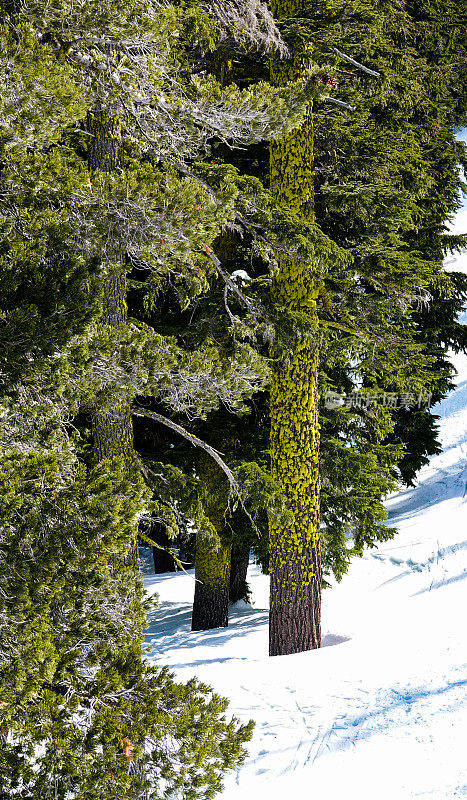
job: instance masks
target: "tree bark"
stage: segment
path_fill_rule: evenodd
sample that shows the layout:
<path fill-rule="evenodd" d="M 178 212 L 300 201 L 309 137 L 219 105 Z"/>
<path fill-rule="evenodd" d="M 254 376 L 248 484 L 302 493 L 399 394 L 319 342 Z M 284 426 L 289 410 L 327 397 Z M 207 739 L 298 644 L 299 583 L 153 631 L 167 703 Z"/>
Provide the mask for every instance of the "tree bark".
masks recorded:
<path fill-rule="evenodd" d="M 321 647 L 321 566 L 319 512 L 319 440 L 317 384 L 318 350 L 311 333 L 317 322 L 316 301 L 318 293 L 317 285 L 310 273 L 311 267 L 288 258 L 282 258 L 272 287 L 273 299 L 288 310 L 307 315 L 310 321 L 310 336 L 295 345 L 294 350 L 283 359 L 279 358 L 273 365 L 271 388 L 271 462 L 272 474 L 284 493 L 292 521 L 285 525 L 272 521 L 270 525 L 270 565 L 271 579 L 269 645 L 270 656 L 288 654 Z M 308 219 L 313 219 L 314 194 L 313 179 L 313 136 L 311 106 L 308 116 L 302 127 L 280 141 L 273 143 L 270 152 L 270 179 L 271 191 L 277 202 Z M 299 76 L 309 57 L 306 47 L 292 52 L 287 60 L 272 60 L 271 79 L 274 84 L 281 85 Z M 302 3 L 298 0 L 278 0 L 273 7 L 277 19 L 302 14 Z"/>
<path fill-rule="evenodd" d="M 219 567 L 224 567 L 223 576 L 223 580 L 217 585 L 211 585 L 200 578 L 195 585 L 195 594 L 192 617 L 192 631 L 197 631 L 208 630 L 228 626 L 229 589 L 228 578 L 228 570 L 221 556 Z M 213 552 L 208 555 L 213 562 L 216 558 L 216 554 Z M 209 571 L 209 575 L 208 579 L 212 581 L 212 571 Z"/>
<path fill-rule="evenodd" d="M 135 462 L 136 456 L 133 446 L 133 434 L 132 419 L 129 402 L 115 398 L 115 403 L 110 403 L 104 412 L 96 411 L 91 414 L 95 461 L 99 461 L 117 456 L 122 457 L 124 471 L 129 471 Z M 118 169 L 120 140 L 120 122 L 117 116 L 112 115 L 111 111 L 100 109 L 88 112 L 86 127 L 89 134 L 88 165 L 91 177 L 97 172 L 112 173 Z M 125 268 L 117 248 L 113 265 L 108 267 L 108 273 L 103 283 L 102 292 L 102 314 L 98 324 L 112 327 L 125 325 L 127 317 L 126 296 L 126 275 Z M 136 570 L 138 565 L 137 534 L 135 529 L 135 536 L 122 566 L 132 566 Z"/>
<path fill-rule="evenodd" d="M 219 536 L 214 542 L 211 536 L 207 536 L 200 532 L 197 536 L 196 546 L 195 575 L 196 581 L 192 617 L 192 630 L 196 631 L 228 626 L 229 592 L 230 560 L 230 547 L 223 545 Z"/>
<path fill-rule="evenodd" d="M 170 540 L 165 531 L 165 527 L 159 523 L 154 523 L 150 532 L 150 538 L 161 546 L 152 548 L 153 554 L 155 574 L 161 574 L 167 572 L 176 572 L 176 566 L 175 561 L 169 550 L 170 544 Z"/>
<path fill-rule="evenodd" d="M 200 477 L 203 481 L 208 494 L 208 501 L 205 505 L 205 512 L 214 529 L 208 533 L 198 532 L 196 539 L 195 574 L 196 579 L 192 618 L 192 631 L 205 630 L 221 627 L 227 627 L 228 621 L 230 564 L 231 547 L 223 544 L 219 534 L 223 527 L 224 515 L 224 508 L 221 502 L 216 498 L 209 500 L 209 493 L 219 480 L 220 469 L 207 454 L 202 460 L 200 467 Z"/>
<path fill-rule="evenodd" d="M 231 556 L 230 578 L 229 599 L 231 604 L 241 600 L 248 602 L 250 593 L 247 581 L 247 573 L 249 564 L 250 546 L 237 547 L 233 546 Z"/>

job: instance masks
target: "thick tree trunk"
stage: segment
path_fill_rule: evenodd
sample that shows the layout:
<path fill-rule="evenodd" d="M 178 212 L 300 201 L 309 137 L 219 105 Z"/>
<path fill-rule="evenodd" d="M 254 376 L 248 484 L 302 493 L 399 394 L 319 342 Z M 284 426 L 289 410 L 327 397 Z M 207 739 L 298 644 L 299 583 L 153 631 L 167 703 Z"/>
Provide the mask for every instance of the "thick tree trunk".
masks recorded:
<path fill-rule="evenodd" d="M 88 154 L 88 165 L 91 173 L 95 171 L 108 173 L 115 172 L 119 165 L 121 124 L 118 116 L 108 109 L 97 108 L 87 114 L 86 127 L 89 134 Z"/>
<path fill-rule="evenodd" d="M 196 579 L 192 618 L 192 631 L 208 630 L 228 626 L 229 588 L 229 580 L 230 554 L 227 548 L 220 547 L 217 551 L 209 547 L 205 547 L 202 541 L 199 549 L 197 543 L 195 574 L 201 576 Z M 204 566 L 199 566 L 202 559 Z"/>
<path fill-rule="evenodd" d="M 271 472 L 284 493 L 292 520 L 286 525 L 270 523 L 270 561 L 271 583 L 270 612 L 270 655 L 290 654 L 320 647 L 321 587 L 320 531 L 319 524 L 319 439 L 317 386 L 318 352 L 311 335 L 317 320 L 316 313 L 317 286 L 311 274 L 311 266 L 284 257 L 281 261 L 273 286 L 274 300 L 292 311 L 308 315 L 310 322 L 310 338 L 295 345 L 296 350 L 274 364 L 271 385 Z M 311 110 L 302 128 L 271 146 L 270 161 L 271 190 L 277 202 L 308 219 L 313 218 L 313 133 Z M 272 80 L 277 86 L 299 76 L 308 54 L 304 52 L 292 52 L 289 60 L 273 61 L 271 67 Z M 273 4 L 277 19 L 300 14 L 302 4 L 297 0 L 280 0 Z"/>
<path fill-rule="evenodd" d="M 132 421 L 129 407 L 116 401 L 114 407 L 102 414 L 97 412 L 92 418 L 95 455 L 97 461 L 117 455 L 123 456 L 125 466 L 130 467 L 134 459 Z M 88 164 L 91 175 L 96 172 L 114 172 L 118 168 L 120 135 L 120 123 L 107 111 L 95 110 L 88 113 L 86 124 L 89 135 Z M 102 292 L 102 315 L 99 321 L 101 325 L 120 326 L 125 324 L 127 315 L 126 302 L 126 276 L 124 268 L 117 256 L 115 265 L 109 268 L 109 273 L 104 281 Z"/>
<path fill-rule="evenodd" d="M 215 497 L 211 502 L 207 502 L 205 506 L 206 514 L 215 531 L 204 534 L 199 532 L 196 539 L 195 574 L 196 579 L 192 618 L 192 631 L 205 630 L 220 627 L 226 627 L 228 623 L 229 593 L 230 563 L 231 547 L 223 544 L 219 534 L 223 526 L 224 516 L 224 507 Z M 200 467 L 200 476 L 203 480 L 208 493 L 219 479 L 219 469 L 207 454 L 202 460 Z"/>
<path fill-rule="evenodd" d="M 320 647 L 321 641 L 320 621 L 321 613 L 321 579 L 319 515 L 318 430 L 316 378 L 317 354 L 310 345 L 300 347 L 291 364 L 275 370 L 271 398 L 271 451 L 273 475 L 280 485 L 287 499 L 287 505 L 293 515 L 293 520 L 286 526 L 270 524 L 271 605 L 270 612 L 270 655 L 282 655 Z"/>
<path fill-rule="evenodd" d="M 230 580 L 229 597 L 230 603 L 234 603 L 240 600 L 249 601 L 249 589 L 247 581 L 247 573 L 249 564 L 250 550 L 250 546 L 236 547 L 232 547 L 230 573 Z"/>

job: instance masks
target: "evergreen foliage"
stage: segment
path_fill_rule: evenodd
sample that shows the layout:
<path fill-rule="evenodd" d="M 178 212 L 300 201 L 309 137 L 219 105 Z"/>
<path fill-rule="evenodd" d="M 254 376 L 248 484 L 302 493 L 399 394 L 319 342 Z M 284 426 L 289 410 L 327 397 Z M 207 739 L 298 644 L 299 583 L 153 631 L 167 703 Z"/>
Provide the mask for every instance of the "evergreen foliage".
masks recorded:
<path fill-rule="evenodd" d="M 225 180 L 216 199 L 184 171 L 185 158 L 204 154 L 213 130 L 227 141 L 249 141 L 281 127 L 285 94 L 263 86 L 245 93 L 193 74 L 200 53 L 218 37 L 215 18 L 199 5 L 184 9 L 157 4 L 29 3 L 3 10 L 2 38 L 7 77 L 17 68 L 21 79 L 15 87 L 10 79 L 5 112 L 17 136 L 2 139 L 2 277 L 6 286 L 2 333 L 15 369 L 5 373 L 2 479 L 7 487 L 2 524 L 2 568 L 7 590 L 3 598 L 5 699 L 2 703 L 2 793 L 23 797 L 211 797 L 220 786 L 223 772 L 241 761 L 251 728 L 225 718 L 226 703 L 196 681 L 182 687 L 148 665 L 141 651 L 144 616 L 140 579 L 124 565 L 137 522 L 157 511 L 144 484 L 136 456 L 128 460 L 126 449 L 101 446 L 99 464 L 79 463 L 79 453 L 86 455 L 86 433 L 70 423 L 79 410 L 106 421 L 108 430 L 138 395 L 154 397 L 172 412 L 203 415 L 223 401 L 240 409 L 246 396 L 263 384 L 265 367 L 247 342 L 238 342 L 232 356 L 208 338 L 193 352 L 185 352 L 175 341 L 126 316 L 124 293 L 108 300 L 110 287 L 124 287 L 124 273 L 147 277 L 147 303 L 157 300 L 163 285 L 174 285 L 180 307 L 203 290 L 216 262 L 208 256 L 221 225 L 232 218 L 236 189 Z M 302 96 L 314 91 L 304 82 L 296 87 L 296 119 L 301 115 Z M 121 325 L 103 322 L 122 310 Z M 30 68 L 37 52 L 36 73 Z"/>
<path fill-rule="evenodd" d="M 465 347 L 463 327 L 454 322 L 464 298 L 465 277 L 442 274 L 442 260 L 446 247 L 461 246 L 465 239 L 446 235 L 446 221 L 456 208 L 460 182 L 457 163 L 463 163 L 463 148 L 454 138 L 455 128 L 465 120 L 465 44 L 454 6 L 421 8 L 358 3 L 323 6 L 279 25 L 284 36 L 293 44 L 297 36 L 308 41 L 321 68 L 321 81 L 333 95 L 356 108 L 352 113 L 314 102 L 316 218 L 325 234 L 352 254 L 352 263 L 330 257 L 329 239 L 318 238 L 321 259 L 318 308 L 321 324 L 320 394 L 323 401 L 328 389 L 358 400 L 358 390 L 377 399 L 367 407 L 328 409 L 320 403 L 323 546 L 323 569 L 341 578 L 353 554 L 395 534 L 385 523 L 384 495 L 396 487 L 396 477 L 410 483 L 428 455 L 438 451 L 435 419 L 428 409 L 403 408 L 403 397 L 430 396 L 433 404 L 451 387 L 447 346 Z M 230 271 L 241 270 L 254 278 L 243 289 L 274 323 L 275 352 L 292 347 L 308 324 L 282 309 L 275 315 L 265 292 L 264 260 L 273 271 L 283 248 L 306 261 L 316 261 L 316 247 L 305 248 L 310 227 L 273 203 L 267 193 L 266 150 L 253 146 L 241 154 L 228 154 L 221 146 L 215 150 L 243 171 L 263 178 L 263 185 L 256 179 L 241 179 L 246 209 L 256 211 L 228 261 Z M 229 73 L 246 84 L 266 74 L 265 61 L 236 53 L 235 71 Z M 348 65 L 335 52 L 334 47 L 381 72 L 377 80 Z M 261 433 L 244 418 L 241 424 L 249 429 L 249 446 L 259 460 L 266 447 Z M 222 414 L 209 422 L 224 453 L 229 451 L 229 442 L 223 435 L 227 419 Z M 383 405 L 384 397 L 397 396 L 398 408 Z M 263 505 L 273 514 L 278 512 L 263 496 Z M 253 543 L 257 536 L 247 524 Z M 236 517 L 235 529 L 243 527 Z"/>
<path fill-rule="evenodd" d="M 427 455 L 437 451 L 435 418 L 428 411 L 383 406 L 320 408 L 320 476 L 318 480 L 316 384 L 321 394 L 432 392 L 433 401 L 445 396 L 453 378 L 446 348 L 465 349 L 465 330 L 454 321 L 467 292 L 464 276 L 442 273 L 442 253 L 466 242 L 446 235 L 445 221 L 456 208 L 462 147 L 454 141 L 455 128 L 465 122 L 466 68 L 460 1 L 333 0 L 325 3 L 283 3 L 278 24 L 260 1 L 171 4 L 138 0 L 55 0 L 46 4 L 31 0 L 1 4 L 0 151 L 0 562 L 1 794 L 6 797 L 90 800 L 213 797 L 226 770 L 240 764 L 252 729 L 226 717 L 226 702 L 196 680 L 179 686 L 168 672 L 153 669 L 144 657 L 145 604 L 139 575 L 127 562 L 137 528 L 143 537 L 156 519 L 171 537 L 194 529 L 208 548 L 204 586 L 220 585 L 227 604 L 230 551 L 253 547 L 266 566 L 270 562 L 265 533 L 303 529 L 307 536 L 293 538 L 291 570 L 300 562 L 320 590 L 318 558 L 310 571 L 308 544 L 318 554 L 318 500 L 321 506 L 324 572 L 341 578 L 352 556 L 395 534 L 385 524 L 384 498 L 398 477 L 410 483 Z M 291 432 L 289 454 L 297 452 L 293 432 L 305 377 L 309 391 L 301 460 L 285 464 L 280 442 Z M 273 475 L 269 469 L 267 385 L 273 373 Z M 339 55 L 343 51 L 380 73 L 370 79 Z M 311 490 L 312 521 L 290 501 Z M 274 140 L 272 178 L 268 179 L 266 141 Z M 307 137 L 313 100 L 314 162 Z M 293 607 L 298 628 L 309 606 Z M 206 469 L 208 451 L 224 469 Z M 266 80 L 271 51 L 274 59 L 273 82 Z"/>
<path fill-rule="evenodd" d="M 412 404 L 420 392 L 436 403 L 451 387 L 447 346 L 463 346 L 463 332 L 455 323 L 465 289 L 465 277 L 443 275 L 442 262 L 446 244 L 457 244 L 445 236 L 446 222 L 457 208 L 460 183 L 458 164 L 464 160 L 463 146 L 455 141 L 455 128 L 465 122 L 465 45 L 454 4 L 426 4 L 423 10 L 412 5 L 356 4 L 326 4 L 326 12 L 312 19 L 313 34 L 319 42 L 316 58 L 328 61 L 334 47 L 381 72 L 375 81 L 336 62 L 334 68 L 335 94 L 357 108 L 350 117 L 315 106 L 316 212 L 323 230 L 353 253 L 353 279 L 330 273 L 323 298 L 324 319 L 338 321 L 341 314 L 361 335 L 352 339 L 348 331 L 331 337 L 330 351 L 324 353 L 324 359 L 336 352 L 336 337 L 343 349 L 326 385 L 346 395 L 359 387 L 377 397 L 382 392 L 412 395 Z M 325 535 L 353 536 L 356 549 L 388 537 L 389 529 L 379 523 L 386 516 L 381 501 L 388 490 L 396 487 L 391 475 L 410 483 L 428 455 L 438 452 L 435 419 L 428 409 L 407 408 L 372 411 L 323 413 L 322 454 L 328 464 L 326 429 L 339 440 L 344 461 L 335 460 L 336 476 L 328 502 L 324 502 Z M 364 501 L 352 508 L 353 482 L 345 466 L 355 457 L 344 444 L 367 451 L 373 449 L 375 462 L 361 485 L 374 510 Z M 356 419 L 359 430 L 338 431 L 336 416 Z M 354 38 L 364 18 L 367 35 Z M 327 23 L 338 18 L 330 38 Z"/>

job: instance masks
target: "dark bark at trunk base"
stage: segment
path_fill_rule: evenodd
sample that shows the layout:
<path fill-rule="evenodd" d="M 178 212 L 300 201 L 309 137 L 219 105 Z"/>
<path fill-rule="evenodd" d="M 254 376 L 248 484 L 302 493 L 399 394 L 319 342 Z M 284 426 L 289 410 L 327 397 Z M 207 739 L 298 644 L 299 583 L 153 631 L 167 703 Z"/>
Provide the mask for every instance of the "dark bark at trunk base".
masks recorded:
<path fill-rule="evenodd" d="M 250 595 L 250 590 L 246 579 L 249 564 L 250 548 L 248 546 L 239 548 L 233 547 L 231 557 L 230 580 L 229 599 L 232 604 L 239 600 L 243 600 L 249 603 Z"/>
<path fill-rule="evenodd" d="M 283 655 L 319 648 L 321 644 L 320 622 L 322 577 L 319 505 L 320 488 L 319 473 L 319 441 L 317 375 L 317 352 L 305 342 L 286 366 L 275 370 L 271 384 L 271 458 L 273 475 L 283 490 L 292 518 L 286 525 L 270 521 L 270 655 Z"/>
<path fill-rule="evenodd" d="M 321 610 L 320 597 L 315 595 L 310 604 L 294 604 L 289 608 L 271 608 L 269 622 L 269 656 L 286 655 L 321 648 Z"/>
<path fill-rule="evenodd" d="M 219 535 L 224 521 L 225 506 L 214 493 L 214 489 L 222 476 L 218 467 L 208 454 L 204 454 L 199 467 L 199 474 L 205 487 L 207 495 L 205 506 L 205 511 L 212 527 L 211 531 L 198 531 L 196 539 L 195 575 L 196 579 L 192 618 L 192 631 L 224 627 L 228 626 L 230 564 L 231 554 L 231 546 L 223 543 Z"/>
<path fill-rule="evenodd" d="M 170 540 L 161 524 L 152 528 L 149 535 L 151 539 L 157 543 L 161 548 L 153 546 L 152 551 L 153 551 L 154 567 L 155 574 L 159 574 L 167 572 L 176 572 L 176 567 L 175 560 L 169 551 L 170 547 Z"/>
<path fill-rule="evenodd" d="M 215 628 L 224 627 L 228 626 L 229 586 L 212 587 L 197 581 L 195 587 L 195 594 L 193 607 L 192 626 L 193 631 L 209 630 Z"/>

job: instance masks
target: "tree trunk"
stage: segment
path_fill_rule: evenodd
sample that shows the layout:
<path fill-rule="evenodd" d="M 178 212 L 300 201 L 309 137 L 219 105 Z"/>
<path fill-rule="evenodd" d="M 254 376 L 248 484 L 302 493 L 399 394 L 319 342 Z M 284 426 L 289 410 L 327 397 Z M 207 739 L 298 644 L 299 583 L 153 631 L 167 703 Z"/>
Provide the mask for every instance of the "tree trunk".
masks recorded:
<path fill-rule="evenodd" d="M 230 555 L 230 549 L 225 547 L 219 542 L 219 549 L 215 549 L 211 544 L 207 544 L 202 534 L 196 546 L 196 567 L 195 571 L 196 579 L 192 618 L 192 631 L 206 630 L 228 626 L 229 590 Z"/>
<path fill-rule="evenodd" d="M 272 474 L 284 493 L 292 521 L 284 525 L 270 522 L 270 561 L 271 583 L 270 608 L 270 655 L 288 654 L 321 647 L 321 574 L 319 508 L 319 439 L 317 386 L 318 350 L 311 334 L 317 322 L 316 301 L 318 292 L 316 283 L 310 273 L 311 267 L 288 258 L 282 258 L 272 288 L 274 300 L 291 311 L 308 315 L 310 322 L 310 337 L 298 343 L 287 357 L 274 363 L 271 386 L 271 462 Z M 308 219 L 313 219 L 313 137 L 311 107 L 307 119 L 302 127 L 282 140 L 272 144 L 270 154 L 270 170 L 271 192 L 277 202 Z M 271 67 L 271 76 L 273 84 L 280 85 L 299 76 L 309 56 L 306 50 L 292 52 L 288 60 L 273 60 Z M 296 0 L 277 0 L 273 9 L 279 19 L 296 14 L 300 16 L 302 3 Z"/>
<path fill-rule="evenodd" d="M 133 446 L 133 436 L 132 419 L 129 402 L 116 398 L 114 402 L 110 402 L 104 412 L 97 411 L 92 414 L 92 428 L 95 460 L 99 461 L 121 455 L 124 469 L 129 471 L 137 459 Z M 96 172 L 110 173 L 117 171 L 119 160 L 120 132 L 120 121 L 108 111 L 97 109 L 88 113 L 86 125 L 89 134 L 88 165 L 91 176 Z M 104 326 L 120 326 L 125 324 L 127 318 L 126 295 L 126 274 L 121 255 L 117 248 L 112 266 L 108 265 L 108 273 L 103 283 L 102 292 L 102 315 L 98 323 Z M 138 565 L 136 529 L 135 536 L 122 566 L 131 566 L 136 570 Z"/>
<path fill-rule="evenodd" d="M 249 601 L 250 592 L 247 581 L 247 573 L 249 564 L 250 546 L 237 547 L 233 546 L 231 556 L 230 579 L 229 597 L 230 603 L 234 603 L 240 600 Z"/>
<path fill-rule="evenodd" d="M 229 589 L 231 547 L 223 544 L 219 534 L 223 526 L 224 516 L 224 507 L 216 497 L 209 501 L 209 492 L 219 480 L 220 470 L 207 454 L 202 460 L 200 467 L 200 476 L 203 480 L 208 493 L 208 501 L 205 505 L 206 514 L 214 530 L 206 533 L 198 532 L 196 539 L 195 574 L 196 579 L 192 618 L 192 631 L 205 630 L 228 626 Z"/>
<path fill-rule="evenodd" d="M 170 545 L 170 540 L 165 531 L 165 526 L 159 523 L 154 523 L 149 534 L 151 539 L 161 546 L 159 547 L 152 547 L 155 574 L 161 574 L 167 572 L 176 572 L 176 565 L 173 557 L 169 551 Z"/>

